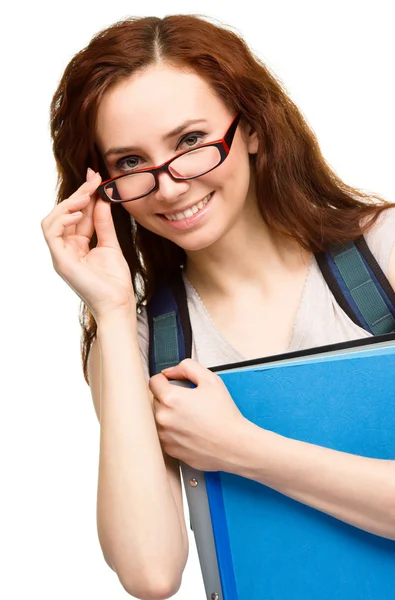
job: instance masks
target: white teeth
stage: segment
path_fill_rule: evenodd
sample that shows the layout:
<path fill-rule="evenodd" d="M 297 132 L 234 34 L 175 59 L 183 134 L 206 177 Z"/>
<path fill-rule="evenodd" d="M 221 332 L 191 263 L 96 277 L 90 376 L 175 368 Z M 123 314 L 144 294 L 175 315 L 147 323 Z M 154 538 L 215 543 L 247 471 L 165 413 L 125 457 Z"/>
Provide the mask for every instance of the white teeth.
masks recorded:
<path fill-rule="evenodd" d="M 211 197 L 211 193 L 206 197 L 201 201 L 200 201 L 195 205 L 187 209 L 183 212 L 178 213 L 169 215 L 163 215 L 169 220 L 181 220 L 186 218 L 191 217 L 198 212 L 205 206 L 206 206 Z"/>

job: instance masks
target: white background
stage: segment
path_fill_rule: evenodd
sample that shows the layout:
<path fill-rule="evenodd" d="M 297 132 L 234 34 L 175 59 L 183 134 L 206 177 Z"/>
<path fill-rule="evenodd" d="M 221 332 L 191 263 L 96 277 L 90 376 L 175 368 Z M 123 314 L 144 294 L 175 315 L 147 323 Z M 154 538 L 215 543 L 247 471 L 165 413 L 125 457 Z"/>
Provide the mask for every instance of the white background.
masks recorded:
<path fill-rule="evenodd" d="M 244 0 L 231 7 L 228 1 L 186 1 L 102 2 L 90 0 L 47 3 L 42 0 L 3 4 L 1 19 L 1 187 L 2 191 L 0 228 L 2 285 L 0 463 L 0 597 L 11 600 L 34 597 L 43 600 L 116 600 L 129 597 L 102 557 L 96 530 L 96 497 L 100 430 L 88 387 L 83 378 L 80 357 L 79 298 L 55 272 L 39 223 L 54 208 L 56 175 L 49 134 L 49 104 L 65 66 L 96 32 L 127 15 L 162 16 L 173 13 L 197 13 L 215 18 L 237 30 L 281 80 L 315 132 L 325 158 L 346 183 L 395 201 L 394 168 L 394 34 L 389 12 L 393 1 L 324 1 Z M 205 598 L 193 534 L 188 528 L 190 539 L 189 560 L 177 598 L 192 600 Z"/>

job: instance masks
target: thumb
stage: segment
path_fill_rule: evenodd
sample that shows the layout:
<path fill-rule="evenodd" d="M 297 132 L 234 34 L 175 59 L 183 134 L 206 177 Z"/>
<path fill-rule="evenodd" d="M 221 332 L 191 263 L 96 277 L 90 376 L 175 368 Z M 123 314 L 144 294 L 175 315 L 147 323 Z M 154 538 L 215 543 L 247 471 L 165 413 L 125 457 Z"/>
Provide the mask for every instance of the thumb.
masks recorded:
<path fill-rule="evenodd" d="M 208 380 L 212 374 L 208 369 L 193 359 L 185 359 L 176 366 L 163 369 L 162 372 L 168 379 L 185 379 L 189 380 L 196 385 L 203 383 L 204 380 Z"/>
<path fill-rule="evenodd" d="M 120 247 L 116 233 L 111 211 L 111 202 L 105 202 L 102 198 L 98 197 L 94 207 L 93 216 L 94 226 L 96 231 L 98 243 L 97 245 L 103 247 L 110 247 L 120 249 Z"/>

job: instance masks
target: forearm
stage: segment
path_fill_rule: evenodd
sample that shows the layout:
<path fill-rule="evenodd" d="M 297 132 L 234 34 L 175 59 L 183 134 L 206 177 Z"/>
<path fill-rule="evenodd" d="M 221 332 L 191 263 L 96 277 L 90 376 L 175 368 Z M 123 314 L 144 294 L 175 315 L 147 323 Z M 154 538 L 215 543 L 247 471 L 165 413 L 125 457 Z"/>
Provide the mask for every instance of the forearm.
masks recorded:
<path fill-rule="evenodd" d="M 260 428 L 247 420 L 243 437 L 244 445 L 242 449 L 235 447 L 230 471 L 268 486 L 292 498 L 335 517 L 354 526 L 383 537 L 395 540 L 395 461 L 373 459 L 349 454 L 287 438 Z"/>
<path fill-rule="evenodd" d="M 178 512 L 172 493 L 157 432 L 142 366 L 137 337 L 135 317 L 126 317 L 117 315 L 101 321 L 98 325 L 98 336 L 101 358 L 101 381 L 100 450 L 97 507 L 98 533 L 103 552 L 109 559 L 122 582 L 133 582 L 133 586 L 149 577 L 150 582 L 168 581 L 175 567 L 184 560 L 182 554 L 183 544 Z"/>

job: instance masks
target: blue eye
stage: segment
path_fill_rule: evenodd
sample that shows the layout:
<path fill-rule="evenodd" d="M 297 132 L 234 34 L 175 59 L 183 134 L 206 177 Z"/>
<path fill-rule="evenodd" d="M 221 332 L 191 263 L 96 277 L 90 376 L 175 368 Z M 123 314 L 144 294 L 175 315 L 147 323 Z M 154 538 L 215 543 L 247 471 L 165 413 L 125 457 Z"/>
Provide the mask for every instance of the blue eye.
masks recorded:
<path fill-rule="evenodd" d="M 125 171 L 126 170 L 128 170 L 133 169 L 137 167 L 137 163 L 138 157 L 132 156 L 128 156 L 130 157 L 125 157 L 120 159 L 116 162 L 115 167 L 118 170 L 125 170 L 122 168 L 126 167 Z M 131 161 L 136 161 L 135 164 L 126 164 L 129 162 L 133 162 Z"/>
<path fill-rule="evenodd" d="M 121 157 L 115 164 L 115 170 L 125 172 L 138 169 L 140 166 L 140 157 L 131 155 L 132 156 Z M 186 149 L 192 148 L 201 144 L 203 139 L 207 134 L 203 132 L 195 132 L 184 135 L 177 146 L 177 150 L 182 144 L 186 143 Z M 192 139 L 192 144 L 186 142 L 191 141 Z"/>
<path fill-rule="evenodd" d="M 181 140 L 180 144 L 183 142 L 187 142 L 187 140 L 198 140 L 202 139 L 205 135 L 203 132 L 196 132 L 192 134 L 188 134 Z M 198 143 L 196 141 L 192 144 L 187 144 L 187 147 L 192 147 Z"/>

